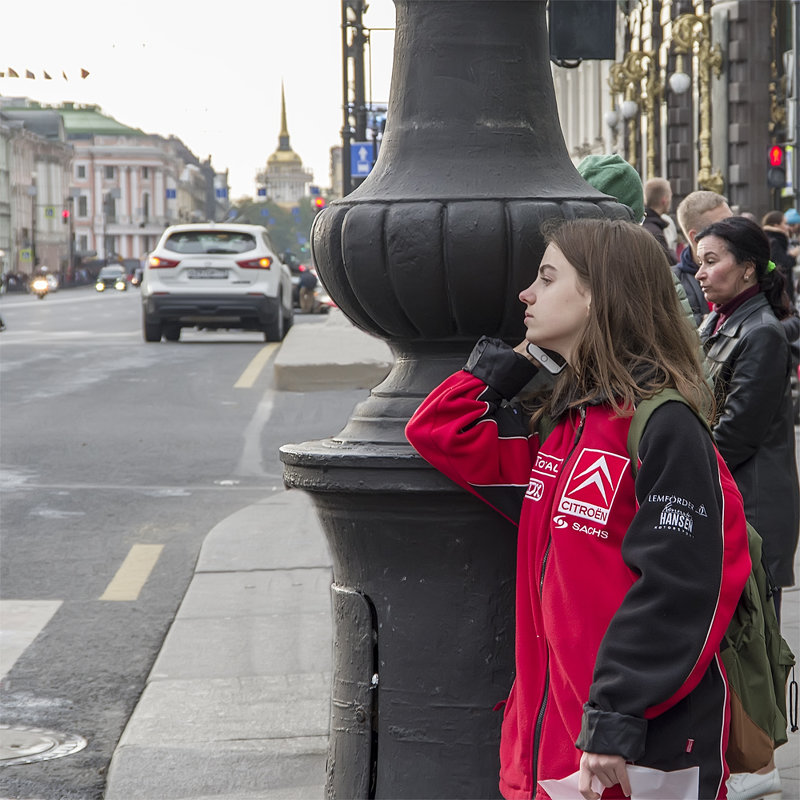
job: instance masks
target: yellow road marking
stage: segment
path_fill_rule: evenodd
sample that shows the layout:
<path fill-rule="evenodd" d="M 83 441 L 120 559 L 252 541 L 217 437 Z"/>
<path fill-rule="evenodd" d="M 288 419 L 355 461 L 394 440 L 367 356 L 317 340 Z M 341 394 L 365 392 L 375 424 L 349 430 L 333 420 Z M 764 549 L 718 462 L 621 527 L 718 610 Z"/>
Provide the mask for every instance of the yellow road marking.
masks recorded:
<path fill-rule="evenodd" d="M 272 343 L 264 346 L 251 361 L 235 384 L 233 388 L 252 388 L 267 362 L 275 350 L 279 347 L 279 343 Z"/>
<path fill-rule="evenodd" d="M 133 546 L 114 577 L 99 600 L 116 601 L 137 601 L 140 592 L 156 563 L 163 549 L 164 545 L 151 545 L 139 544 Z"/>

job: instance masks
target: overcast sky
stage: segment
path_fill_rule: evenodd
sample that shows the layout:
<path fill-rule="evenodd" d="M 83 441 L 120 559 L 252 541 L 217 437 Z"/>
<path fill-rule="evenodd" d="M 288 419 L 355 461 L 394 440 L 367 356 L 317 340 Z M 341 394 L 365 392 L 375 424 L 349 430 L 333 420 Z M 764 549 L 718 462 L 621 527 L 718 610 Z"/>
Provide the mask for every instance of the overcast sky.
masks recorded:
<path fill-rule="evenodd" d="M 14 68 L 20 78 L 0 77 L 0 96 L 26 96 L 48 105 L 68 101 L 96 105 L 123 124 L 151 133 L 178 136 L 201 160 L 210 155 L 216 170 L 228 169 L 232 198 L 255 195 L 255 175 L 277 146 L 280 123 L 280 80 L 284 81 L 291 144 L 323 188 L 329 185 L 329 148 L 341 142 L 342 103 L 341 3 L 337 0 L 242 0 L 232 3 L 178 0 L 139 0 L 134 4 L 90 0 L 74 3 L 52 0 L 3 2 L 0 73 Z M 377 30 L 372 33 L 372 96 L 375 103 L 388 100 L 394 34 Z M 389 0 L 370 0 L 364 23 L 371 28 L 394 27 L 394 4 Z M 35 79 L 24 78 L 26 69 L 35 74 Z M 91 73 L 81 81 L 81 67 Z M 53 80 L 43 79 L 45 70 Z"/>

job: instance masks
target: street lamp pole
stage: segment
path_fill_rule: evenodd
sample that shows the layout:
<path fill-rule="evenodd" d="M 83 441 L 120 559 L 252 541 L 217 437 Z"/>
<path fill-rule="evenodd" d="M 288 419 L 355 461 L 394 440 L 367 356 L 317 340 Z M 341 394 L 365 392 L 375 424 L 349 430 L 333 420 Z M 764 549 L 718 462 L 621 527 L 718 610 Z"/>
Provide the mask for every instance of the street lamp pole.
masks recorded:
<path fill-rule="evenodd" d="M 351 170 L 351 155 L 350 146 L 352 138 L 351 134 L 349 96 L 349 75 L 348 10 L 347 0 L 342 0 L 341 7 L 342 55 L 342 87 L 343 109 L 342 144 L 342 193 L 345 197 L 352 191 Z"/>
<path fill-rule="evenodd" d="M 656 176 L 656 144 L 657 110 L 659 101 L 663 94 L 663 84 L 659 76 L 657 59 L 653 52 L 628 51 L 621 62 L 616 63 L 611 66 L 608 80 L 612 95 L 620 94 L 625 98 L 620 106 L 620 115 L 628 122 L 628 161 L 636 169 L 638 160 L 637 147 L 637 119 L 640 103 L 647 120 L 646 154 L 647 158 L 647 177 Z M 617 117 L 612 119 L 616 123 Z"/>
<path fill-rule="evenodd" d="M 353 180 L 350 147 L 354 137 L 357 142 L 364 141 L 366 136 L 366 119 L 367 115 L 365 89 L 364 49 L 367 38 L 363 22 L 363 15 L 366 9 L 365 0 L 342 0 L 342 17 L 341 22 L 342 34 L 343 74 L 343 126 L 342 130 L 343 150 L 342 156 L 343 178 L 343 196 L 347 195 L 355 188 Z"/>
<path fill-rule="evenodd" d="M 670 78 L 670 84 L 673 90 L 679 93 L 688 89 L 691 82 L 677 77 L 683 74 L 683 57 L 697 53 L 698 73 L 699 125 L 699 166 L 697 181 L 700 188 L 721 193 L 725 183 L 719 170 L 712 172 L 711 147 L 711 82 L 712 74 L 719 78 L 722 67 L 722 54 L 720 46 L 711 44 L 710 14 L 687 13 L 681 15 L 674 20 L 672 30 L 672 42 L 678 58 L 676 74 Z"/>

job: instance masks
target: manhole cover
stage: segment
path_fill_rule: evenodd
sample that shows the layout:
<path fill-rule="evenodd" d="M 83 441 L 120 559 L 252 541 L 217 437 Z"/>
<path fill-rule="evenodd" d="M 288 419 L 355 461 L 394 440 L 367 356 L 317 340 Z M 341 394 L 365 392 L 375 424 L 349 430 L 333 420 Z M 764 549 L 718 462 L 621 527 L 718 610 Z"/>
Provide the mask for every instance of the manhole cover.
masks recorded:
<path fill-rule="evenodd" d="M 23 728 L 0 725 L 0 767 L 24 764 L 63 757 L 77 752 L 86 747 L 87 741 L 81 736 L 36 728 Z"/>

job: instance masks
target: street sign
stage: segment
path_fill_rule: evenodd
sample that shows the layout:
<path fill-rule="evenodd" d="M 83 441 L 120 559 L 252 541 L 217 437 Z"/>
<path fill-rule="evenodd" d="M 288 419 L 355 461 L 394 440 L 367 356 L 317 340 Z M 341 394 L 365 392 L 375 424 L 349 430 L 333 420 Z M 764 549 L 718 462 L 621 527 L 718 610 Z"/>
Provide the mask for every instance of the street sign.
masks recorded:
<path fill-rule="evenodd" d="M 371 170 L 374 163 L 374 148 L 372 142 L 355 142 L 351 144 L 351 177 L 364 177 L 368 175 Z"/>
<path fill-rule="evenodd" d="M 176 199 L 177 193 L 176 194 L 176 189 L 172 188 L 167 188 L 166 191 L 166 198 L 169 199 Z"/>
<path fill-rule="evenodd" d="M 45 207 L 45 217 L 46 217 L 50 218 L 55 217 L 55 207 L 53 206 L 49 206 Z"/>

